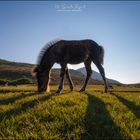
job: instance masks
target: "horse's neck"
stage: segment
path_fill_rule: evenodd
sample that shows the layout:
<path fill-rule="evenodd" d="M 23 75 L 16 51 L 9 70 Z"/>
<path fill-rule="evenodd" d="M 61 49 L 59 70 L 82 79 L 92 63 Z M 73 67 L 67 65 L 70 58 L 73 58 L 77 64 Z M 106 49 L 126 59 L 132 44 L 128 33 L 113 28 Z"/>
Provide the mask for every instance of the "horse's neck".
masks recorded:
<path fill-rule="evenodd" d="M 50 59 L 49 55 L 46 55 L 41 62 L 40 67 L 41 69 L 46 71 L 50 71 L 50 70 L 52 67 L 52 61 Z"/>

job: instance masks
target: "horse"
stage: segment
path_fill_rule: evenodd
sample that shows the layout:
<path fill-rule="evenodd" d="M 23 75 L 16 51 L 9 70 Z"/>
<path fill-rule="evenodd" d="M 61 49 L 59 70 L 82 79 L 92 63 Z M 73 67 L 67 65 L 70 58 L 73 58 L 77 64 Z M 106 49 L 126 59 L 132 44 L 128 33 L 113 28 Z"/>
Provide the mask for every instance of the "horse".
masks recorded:
<path fill-rule="evenodd" d="M 104 92 L 107 93 L 108 89 L 107 82 L 105 76 L 105 72 L 103 67 L 104 53 L 104 48 L 96 43 L 95 41 L 89 39 L 79 40 L 69 40 L 57 39 L 52 41 L 51 41 L 45 45 L 39 54 L 36 66 L 35 65 L 32 71 L 32 73 L 36 76 L 38 87 L 38 92 L 49 92 L 49 84 L 50 74 L 52 66 L 56 63 L 60 64 L 61 68 L 60 73 L 60 82 L 57 91 L 55 92 L 59 94 L 62 92 L 64 83 L 64 78 L 65 74 L 69 82 L 69 86 L 71 91 L 73 91 L 74 86 L 70 76 L 69 71 L 67 64 L 78 64 L 83 62 L 85 66 L 87 73 L 87 75 L 84 83 L 82 87 L 79 92 L 81 92 L 85 91 L 87 85 L 92 73 L 91 64 L 92 61 L 95 64 L 99 71 L 103 79 L 104 83 Z"/>

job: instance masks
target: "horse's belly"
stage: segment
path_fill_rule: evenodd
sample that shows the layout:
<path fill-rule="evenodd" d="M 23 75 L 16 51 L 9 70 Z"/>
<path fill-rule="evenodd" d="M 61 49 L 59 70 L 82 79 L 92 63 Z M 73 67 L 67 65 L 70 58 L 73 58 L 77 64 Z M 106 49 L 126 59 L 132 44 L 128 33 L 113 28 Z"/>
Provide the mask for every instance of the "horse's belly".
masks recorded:
<path fill-rule="evenodd" d="M 82 61 L 73 61 L 75 62 L 72 61 L 67 62 L 70 64 L 78 64 L 84 62 Z"/>
<path fill-rule="evenodd" d="M 70 57 L 67 62 L 67 63 L 72 64 L 78 64 L 83 62 L 88 58 L 86 57 L 74 56 L 76 57 Z"/>

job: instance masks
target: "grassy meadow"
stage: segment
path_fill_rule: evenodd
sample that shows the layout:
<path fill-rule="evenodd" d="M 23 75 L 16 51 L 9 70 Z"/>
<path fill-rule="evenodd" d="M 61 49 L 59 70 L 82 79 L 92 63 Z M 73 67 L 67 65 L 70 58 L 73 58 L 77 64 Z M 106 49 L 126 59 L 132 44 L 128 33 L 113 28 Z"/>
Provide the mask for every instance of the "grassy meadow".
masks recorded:
<path fill-rule="evenodd" d="M 13 86 L 5 87 L 0 87 L 0 139 L 81 139 L 85 140 L 96 139 L 140 139 L 140 88 L 123 86 L 115 86 L 111 89 L 109 94 L 103 94 L 103 86 L 98 85 L 96 86 L 88 86 L 86 92 L 80 93 L 78 91 L 80 87 L 76 86 L 73 92 L 69 92 L 69 89 L 66 85 L 62 94 L 58 96 L 55 92 L 57 88 L 56 86 L 51 86 L 51 91 L 48 95 L 47 93 L 41 94 L 36 93 L 36 86 L 32 85 L 28 86 L 23 84 L 23 86 L 11 87 Z"/>

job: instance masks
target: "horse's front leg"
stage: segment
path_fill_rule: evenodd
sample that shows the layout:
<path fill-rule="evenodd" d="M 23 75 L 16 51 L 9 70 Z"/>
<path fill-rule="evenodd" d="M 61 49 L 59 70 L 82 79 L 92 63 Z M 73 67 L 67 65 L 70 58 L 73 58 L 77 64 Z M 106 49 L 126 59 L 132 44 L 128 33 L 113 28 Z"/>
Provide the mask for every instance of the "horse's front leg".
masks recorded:
<path fill-rule="evenodd" d="M 64 82 L 64 78 L 66 71 L 66 64 L 64 65 L 65 64 L 61 65 L 60 79 L 60 81 L 58 89 L 56 92 L 56 93 L 60 94 L 63 88 Z"/>

